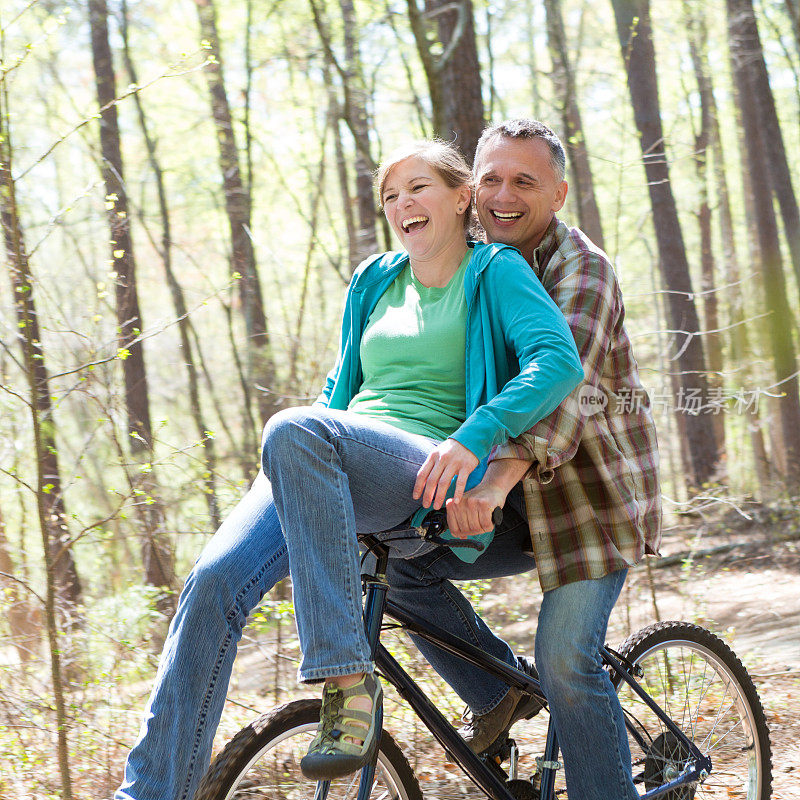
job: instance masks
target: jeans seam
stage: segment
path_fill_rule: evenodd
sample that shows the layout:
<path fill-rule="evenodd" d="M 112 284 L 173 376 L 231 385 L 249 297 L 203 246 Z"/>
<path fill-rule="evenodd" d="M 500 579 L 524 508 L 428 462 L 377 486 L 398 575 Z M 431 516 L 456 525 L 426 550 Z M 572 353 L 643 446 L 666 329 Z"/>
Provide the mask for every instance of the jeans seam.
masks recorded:
<path fill-rule="evenodd" d="M 409 464 L 413 464 L 417 463 L 416 460 L 412 459 L 383 448 L 377 446 L 371 443 L 363 441 L 354 437 L 334 432 L 335 438 L 352 442 L 374 451 Z"/>
<path fill-rule="evenodd" d="M 627 798 L 628 795 L 626 783 L 623 774 L 623 768 L 622 756 L 619 745 L 619 732 L 615 730 L 615 735 L 612 737 L 613 741 L 612 745 L 615 751 L 616 777 L 621 791 L 620 798 Z M 606 706 L 607 715 L 607 719 L 612 722 L 612 727 L 617 727 L 614 723 L 615 717 L 612 712 L 611 703 L 607 691 L 603 695 L 603 701 Z"/>
<path fill-rule="evenodd" d="M 196 760 L 204 732 L 208 710 L 217 684 L 217 680 L 222 665 L 233 640 L 232 634 L 229 630 L 220 648 L 219 655 L 212 669 L 209 686 L 200 708 L 191 755 L 186 770 L 186 781 L 179 800 L 187 800 L 196 764 Z M 229 627 L 238 612 L 240 603 L 248 591 L 260 581 L 265 573 L 277 560 L 283 556 L 286 548 L 284 543 L 261 568 L 240 590 L 235 596 L 230 609 L 225 615 L 225 620 Z"/>

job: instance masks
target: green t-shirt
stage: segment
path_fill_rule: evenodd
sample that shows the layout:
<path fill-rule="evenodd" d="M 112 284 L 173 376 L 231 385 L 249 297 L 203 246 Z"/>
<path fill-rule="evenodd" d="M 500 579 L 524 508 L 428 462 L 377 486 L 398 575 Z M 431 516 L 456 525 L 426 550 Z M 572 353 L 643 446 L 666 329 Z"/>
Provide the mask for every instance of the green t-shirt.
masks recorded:
<path fill-rule="evenodd" d="M 465 356 L 467 311 L 463 277 L 473 252 L 471 247 L 446 287 L 426 287 L 415 278 L 408 264 L 380 299 L 369 318 L 362 337 L 360 351 L 363 379 L 360 389 L 349 404 L 348 409 L 382 420 L 406 431 L 444 441 L 464 422 L 466 415 L 465 390 Z"/>

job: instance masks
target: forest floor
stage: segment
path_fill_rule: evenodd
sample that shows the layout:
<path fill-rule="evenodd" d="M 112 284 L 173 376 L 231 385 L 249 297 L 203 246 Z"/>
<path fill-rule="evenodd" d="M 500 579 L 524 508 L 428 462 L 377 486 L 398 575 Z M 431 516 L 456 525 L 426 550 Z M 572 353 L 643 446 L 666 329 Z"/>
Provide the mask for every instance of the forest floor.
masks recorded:
<path fill-rule="evenodd" d="M 680 619 L 705 626 L 724 638 L 745 664 L 755 682 L 766 712 L 773 747 L 773 800 L 800 800 L 800 512 L 796 509 L 746 505 L 742 509 L 672 517 L 666 526 L 661 559 L 653 559 L 631 571 L 611 619 L 608 640 L 615 647 L 633 632 L 658 620 Z M 135 738 L 155 670 L 156 652 L 151 649 L 133 681 L 120 672 L 114 680 L 76 689 L 70 699 L 76 720 L 71 731 L 75 800 L 110 797 L 119 782 L 126 751 Z M 299 653 L 289 599 L 278 600 L 274 591 L 246 630 L 215 746 L 217 751 L 239 728 L 278 703 L 317 693 L 295 683 Z M 18 677 L 10 661 L 0 680 L 0 751 L 13 746 L 10 774 L 0 766 L 0 800 L 54 800 L 60 796 L 52 736 L 43 722 L 49 717 L 45 670 Z M 452 764 L 446 763 L 438 746 L 389 689 L 385 697 L 386 727 L 400 742 L 422 784 L 426 800 L 476 800 L 481 796 Z M 490 623 L 519 653 L 532 654 L 536 618 L 541 596 L 535 572 L 513 577 L 467 584 L 465 589 Z M 415 649 L 399 634 L 383 638 L 424 687 L 430 699 L 457 725 L 463 705 L 432 673 Z M 117 669 L 125 668 L 131 657 L 131 642 L 117 642 Z M 544 724 L 547 715 L 538 715 L 531 724 Z"/>
<path fill-rule="evenodd" d="M 794 508 L 783 511 L 756 506 L 743 508 L 746 517 L 734 510 L 706 518 L 700 515 L 678 517 L 665 531 L 661 558 L 632 570 L 611 620 L 608 641 L 615 646 L 631 633 L 659 619 L 681 619 L 707 627 L 725 639 L 745 664 L 755 682 L 767 714 L 773 753 L 773 799 L 800 800 L 800 521 Z M 538 611 L 541 593 L 534 573 L 487 582 L 479 582 L 470 588 L 488 620 L 520 654 L 532 652 L 531 623 Z M 228 736 L 241 721 L 245 708 L 272 705 L 255 699 L 259 691 L 276 686 L 275 659 L 262 657 L 273 647 L 257 636 L 238 658 L 235 681 L 220 736 Z M 422 785 L 428 798 L 480 796 L 471 786 L 450 794 L 439 789 L 449 779 L 461 784 L 456 775 L 442 775 L 441 765 L 420 764 L 417 757 L 408 754 L 425 781 L 427 769 L 440 774 Z M 282 646 L 289 659 L 280 668 L 281 700 L 295 694 L 294 679 L 296 644 L 291 640 Z M 455 722 L 462 709 L 455 698 L 437 694 L 437 702 Z M 387 727 L 409 723 L 389 698 Z M 416 732 L 400 732 L 401 741 L 413 749 L 413 741 L 420 741 Z M 295 632 L 288 622 L 284 627 L 284 638 Z"/>

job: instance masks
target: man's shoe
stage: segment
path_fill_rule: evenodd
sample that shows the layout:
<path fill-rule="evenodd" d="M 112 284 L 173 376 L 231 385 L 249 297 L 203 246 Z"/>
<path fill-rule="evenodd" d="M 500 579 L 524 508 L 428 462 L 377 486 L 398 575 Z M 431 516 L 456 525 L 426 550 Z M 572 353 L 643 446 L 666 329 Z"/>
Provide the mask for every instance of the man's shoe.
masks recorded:
<path fill-rule="evenodd" d="M 465 725 L 458 731 L 474 752 L 481 754 L 491 749 L 509 730 L 520 719 L 533 717 L 543 706 L 539 699 L 521 690 L 511 687 L 506 695 L 495 708 L 482 715 L 467 714 L 464 719 Z"/>

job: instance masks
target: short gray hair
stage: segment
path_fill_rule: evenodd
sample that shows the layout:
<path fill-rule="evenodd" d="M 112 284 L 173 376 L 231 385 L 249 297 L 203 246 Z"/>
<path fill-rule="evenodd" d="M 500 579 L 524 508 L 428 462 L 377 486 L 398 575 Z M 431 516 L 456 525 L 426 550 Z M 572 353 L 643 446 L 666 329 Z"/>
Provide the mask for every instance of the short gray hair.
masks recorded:
<path fill-rule="evenodd" d="M 549 149 L 551 165 L 558 179 L 564 181 L 566 169 L 566 157 L 563 145 L 558 136 L 547 126 L 541 122 L 525 118 L 520 118 L 503 121 L 488 127 L 482 132 L 476 148 L 474 164 L 478 164 L 482 152 L 492 138 L 499 137 L 505 137 L 511 139 L 524 139 L 528 140 L 541 139 L 546 143 Z"/>

